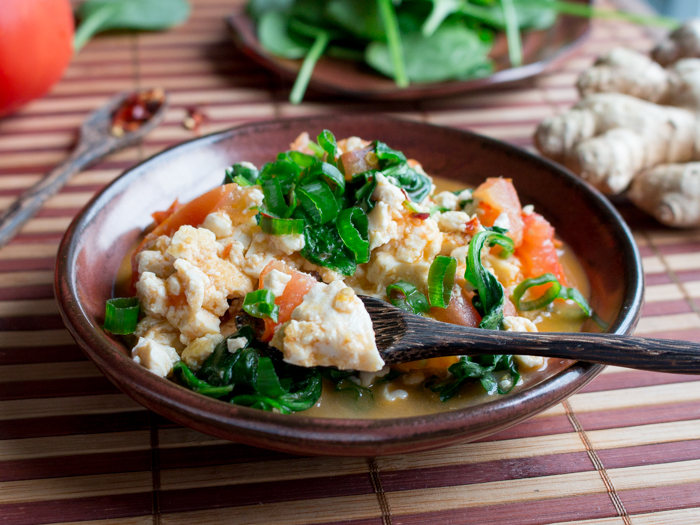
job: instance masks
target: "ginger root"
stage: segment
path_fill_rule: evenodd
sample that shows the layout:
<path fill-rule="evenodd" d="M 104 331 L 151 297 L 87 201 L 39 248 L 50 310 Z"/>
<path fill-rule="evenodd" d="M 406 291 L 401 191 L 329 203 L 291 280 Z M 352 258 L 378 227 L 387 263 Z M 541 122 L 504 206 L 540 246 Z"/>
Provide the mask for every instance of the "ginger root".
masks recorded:
<path fill-rule="evenodd" d="M 663 66 L 667 66 L 675 62 L 680 59 L 690 57 L 700 57 L 700 19 L 689 21 L 681 27 L 671 33 L 654 48 L 651 53 L 651 58 Z"/>
<path fill-rule="evenodd" d="M 654 49 L 653 56 L 657 61 L 630 49 L 615 48 L 580 75 L 577 84 L 582 100 L 571 109 L 542 122 L 535 133 L 535 144 L 544 155 L 563 164 L 606 194 L 619 194 L 629 189 L 628 196 L 633 203 L 667 225 L 681 227 L 700 226 L 700 161 L 700 144 L 700 19 L 674 32 Z"/>

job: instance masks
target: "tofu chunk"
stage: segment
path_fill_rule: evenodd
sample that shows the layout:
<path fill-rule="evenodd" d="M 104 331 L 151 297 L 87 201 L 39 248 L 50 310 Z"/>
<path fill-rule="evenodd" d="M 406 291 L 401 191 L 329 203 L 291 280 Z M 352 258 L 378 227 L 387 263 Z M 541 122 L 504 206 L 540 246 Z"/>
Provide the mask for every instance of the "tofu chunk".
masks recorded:
<path fill-rule="evenodd" d="M 340 369 L 374 372 L 379 370 L 385 365 L 377 349 L 371 320 L 362 302 L 353 290 L 340 281 L 335 281 L 330 284 L 318 283 L 314 285 L 304 298 L 303 302 L 293 311 L 291 320 L 281 326 L 274 335 L 271 345 L 283 352 L 284 360 L 291 364 L 307 367 L 322 366 L 334 366 Z"/>

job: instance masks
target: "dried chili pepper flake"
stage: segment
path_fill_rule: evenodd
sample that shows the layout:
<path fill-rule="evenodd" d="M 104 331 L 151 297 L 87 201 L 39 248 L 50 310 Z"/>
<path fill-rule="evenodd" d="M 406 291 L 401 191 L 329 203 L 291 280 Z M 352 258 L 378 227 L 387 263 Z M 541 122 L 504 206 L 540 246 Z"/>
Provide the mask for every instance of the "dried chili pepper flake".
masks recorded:
<path fill-rule="evenodd" d="M 414 213 L 410 216 L 413 218 L 421 220 L 424 220 L 430 217 L 430 213 L 425 212 L 421 212 L 419 213 Z"/>
<path fill-rule="evenodd" d="M 480 226 L 480 222 L 478 218 L 474 216 L 471 220 L 466 223 L 465 228 L 465 232 L 470 235 L 474 235 L 478 230 Z"/>
<path fill-rule="evenodd" d="M 204 113 L 200 109 L 196 107 L 191 107 L 187 109 L 187 115 L 184 119 L 182 124 L 185 129 L 192 131 L 198 131 L 201 124 L 205 121 L 206 117 Z"/>
<path fill-rule="evenodd" d="M 112 126 L 111 130 L 112 134 L 119 137 L 124 135 L 124 133 L 134 131 L 150 119 L 161 107 L 165 99 L 165 94 L 162 88 L 155 88 L 134 93 L 128 96 L 112 114 Z"/>

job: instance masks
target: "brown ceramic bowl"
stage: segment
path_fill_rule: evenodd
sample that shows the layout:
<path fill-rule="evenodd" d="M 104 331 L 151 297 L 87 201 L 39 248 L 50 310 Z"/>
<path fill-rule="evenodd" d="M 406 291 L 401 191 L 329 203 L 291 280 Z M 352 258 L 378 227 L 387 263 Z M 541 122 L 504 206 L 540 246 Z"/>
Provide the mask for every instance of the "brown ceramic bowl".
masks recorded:
<path fill-rule="evenodd" d="M 420 161 L 429 173 L 475 186 L 487 177 L 500 175 L 512 178 L 524 203 L 531 203 L 555 225 L 559 235 L 573 247 L 591 282 L 593 308 L 610 325 L 609 332 L 629 335 L 638 319 L 642 302 L 643 284 L 640 258 L 628 228 L 610 204 L 595 190 L 557 165 L 510 145 L 465 131 L 375 116 L 335 116 L 283 120 L 250 124 L 187 142 L 157 155 L 125 173 L 93 199 L 71 224 L 60 246 L 57 263 L 56 294 L 64 320 L 79 345 L 112 382 L 138 402 L 173 421 L 222 438 L 253 445 L 295 453 L 362 456 L 412 452 L 480 438 L 513 425 L 552 406 L 579 390 L 602 370 L 603 366 L 578 362 L 512 394 L 476 406 L 426 416 L 375 420 L 327 419 L 282 415 L 228 404 L 192 392 L 154 375 L 131 360 L 125 344 L 101 330 L 105 301 L 112 296 L 117 269 L 145 227 L 151 223 L 150 212 L 167 208 L 176 197 L 185 202 L 220 183 L 225 166 L 247 160 L 259 165 L 274 158 L 303 130 L 314 135 L 328 127 L 340 138 L 353 135 L 384 141 Z"/>
<path fill-rule="evenodd" d="M 323 56 L 316 65 L 308 87 L 312 90 L 359 98 L 383 100 L 413 100 L 447 96 L 470 91 L 515 83 L 538 75 L 555 66 L 571 54 L 585 41 L 590 29 L 589 18 L 560 15 L 553 26 L 545 30 L 523 32 L 523 66 L 512 67 L 509 60 L 506 38 L 503 32 L 498 33 L 490 56 L 494 63 L 494 73 L 483 78 L 427 83 L 414 83 L 406 88 L 398 88 L 393 79 L 384 76 L 364 64 Z M 268 69 L 292 81 L 296 78 L 301 66 L 302 60 L 291 60 L 275 56 L 262 47 L 257 37 L 254 23 L 243 11 L 227 18 L 233 40 L 243 53 Z M 591 0 L 574 0 L 583 4 L 592 4 Z"/>

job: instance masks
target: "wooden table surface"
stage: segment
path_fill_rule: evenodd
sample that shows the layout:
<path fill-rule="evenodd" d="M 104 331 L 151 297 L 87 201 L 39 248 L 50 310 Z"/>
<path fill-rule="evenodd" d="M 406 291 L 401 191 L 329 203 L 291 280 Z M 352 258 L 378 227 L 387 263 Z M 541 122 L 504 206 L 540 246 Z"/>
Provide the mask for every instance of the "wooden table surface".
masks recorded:
<path fill-rule="evenodd" d="M 194 0 L 193 16 L 184 26 L 165 33 L 97 37 L 75 57 L 63 80 L 47 96 L 0 122 L 0 206 L 6 206 L 22 191 L 67 156 L 82 118 L 116 92 L 160 85 L 170 92 L 172 104 L 165 121 L 142 145 L 113 155 L 74 178 L 0 254 L 0 522 L 15 525 L 47 523 L 136 524 L 447 524 L 700 524 L 700 382 L 694 377 L 609 369 L 570 400 L 520 425 L 482 441 L 424 453 L 369 459 L 296 457 L 229 443 L 177 426 L 143 409 L 113 387 L 82 354 L 62 324 L 53 298 L 52 283 L 56 247 L 71 218 L 100 189 L 127 168 L 170 145 L 195 136 L 181 125 L 188 108 L 197 107 L 207 116 L 201 134 L 247 122 L 284 116 L 351 112 L 382 112 L 478 132 L 529 148 L 536 123 L 576 102 L 575 78 L 597 55 L 619 44 L 647 51 L 652 41 L 641 28 L 597 21 L 587 44 L 559 69 L 521 87 L 445 99 L 406 103 L 372 103 L 317 96 L 297 107 L 286 102 L 289 86 L 237 52 L 230 43 L 223 19 L 239 3 L 231 0 Z M 700 232 L 666 230 L 635 213 L 628 214 L 643 257 L 647 288 L 646 303 L 637 334 L 700 341 Z"/>

